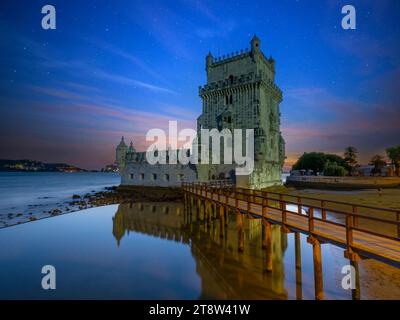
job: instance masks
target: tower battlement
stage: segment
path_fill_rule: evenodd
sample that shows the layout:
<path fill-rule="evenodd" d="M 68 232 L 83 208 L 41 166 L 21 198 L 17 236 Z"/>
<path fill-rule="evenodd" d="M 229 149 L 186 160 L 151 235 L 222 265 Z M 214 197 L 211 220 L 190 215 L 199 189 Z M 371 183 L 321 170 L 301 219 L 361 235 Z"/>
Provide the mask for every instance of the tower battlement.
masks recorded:
<path fill-rule="evenodd" d="M 268 58 L 263 53 L 260 48 L 260 41 L 255 35 L 251 41 L 251 48 L 234 52 L 230 54 L 215 58 L 210 51 L 206 57 L 206 61 L 207 83 L 209 84 L 225 80 L 229 77 L 242 77 L 245 75 L 252 73 L 265 79 L 266 83 L 271 82 L 266 79 L 270 79 L 274 83 L 275 75 L 275 61 L 272 57 Z"/>

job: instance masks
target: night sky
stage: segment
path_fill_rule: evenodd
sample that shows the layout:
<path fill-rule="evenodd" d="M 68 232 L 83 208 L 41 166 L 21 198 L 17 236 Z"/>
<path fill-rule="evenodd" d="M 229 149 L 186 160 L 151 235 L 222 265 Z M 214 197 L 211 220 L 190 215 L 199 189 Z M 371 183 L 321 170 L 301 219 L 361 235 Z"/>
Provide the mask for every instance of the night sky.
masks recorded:
<path fill-rule="evenodd" d="M 266 1 L 65 1 L 37 1 L 3 0 L 0 4 L 0 158 L 28 158 L 49 162 L 65 162 L 90 169 L 99 168 L 114 161 L 114 147 L 123 135 L 140 150 L 145 149 L 144 136 L 149 128 L 166 128 L 169 120 L 178 120 L 180 128 L 195 127 L 195 120 L 201 111 L 201 100 L 198 96 L 198 86 L 205 84 L 205 57 L 209 50 L 217 57 L 247 48 L 254 33 L 260 38 L 262 51 L 276 60 L 276 80 L 283 93 L 281 128 L 286 141 L 287 167 L 304 151 L 323 151 L 341 154 L 346 146 L 353 145 L 359 149 L 361 162 L 366 163 L 374 153 L 384 154 L 384 148 L 400 144 L 400 1 Z M 41 29 L 41 7 L 46 4 L 55 5 L 57 12 L 57 30 Z M 357 11 L 357 30 L 341 29 L 341 7 L 347 4 L 353 4 Z"/>

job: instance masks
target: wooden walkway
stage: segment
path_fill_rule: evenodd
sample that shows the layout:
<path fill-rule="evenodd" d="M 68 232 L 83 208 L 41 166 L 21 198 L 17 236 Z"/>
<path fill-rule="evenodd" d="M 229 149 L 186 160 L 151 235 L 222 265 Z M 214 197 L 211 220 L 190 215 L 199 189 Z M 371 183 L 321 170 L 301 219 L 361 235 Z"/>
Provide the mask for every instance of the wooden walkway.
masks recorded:
<path fill-rule="evenodd" d="M 249 218 L 262 218 L 265 222 L 282 225 L 287 232 L 299 232 L 309 235 L 310 242 L 315 241 L 331 243 L 344 248 L 346 258 L 356 262 L 359 256 L 373 258 L 400 268 L 400 213 L 395 210 L 377 208 L 347 204 L 353 210 L 341 210 L 329 208 L 329 203 L 334 203 L 346 206 L 346 203 L 303 197 L 291 196 L 297 200 L 287 200 L 288 195 L 278 193 L 228 187 L 199 184 L 183 184 L 183 189 L 186 194 L 199 199 L 210 202 L 225 208 L 235 209 L 238 213 L 247 214 Z M 360 227 L 361 220 L 370 224 L 379 223 L 394 232 L 379 233 L 374 230 Z M 374 210 L 388 218 L 383 218 L 370 215 L 365 215 L 360 213 L 364 209 Z M 305 204 L 309 199 L 321 203 L 317 205 Z"/>

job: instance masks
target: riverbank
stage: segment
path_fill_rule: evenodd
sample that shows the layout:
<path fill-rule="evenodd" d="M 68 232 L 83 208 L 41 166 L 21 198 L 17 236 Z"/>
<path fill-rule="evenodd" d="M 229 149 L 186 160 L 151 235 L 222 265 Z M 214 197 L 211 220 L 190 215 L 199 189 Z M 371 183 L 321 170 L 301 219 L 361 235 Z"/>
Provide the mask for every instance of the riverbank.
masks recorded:
<path fill-rule="evenodd" d="M 290 187 L 299 187 L 320 189 L 345 190 L 373 189 L 382 188 L 393 188 L 400 187 L 400 177 L 342 177 L 320 176 L 293 176 L 291 175 L 286 178 L 286 185 Z"/>
<path fill-rule="evenodd" d="M 103 191 L 81 194 L 75 194 L 71 195 L 70 200 L 66 202 L 57 203 L 43 210 L 41 205 L 37 204 L 28 204 L 29 209 L 20 212 L 0 214 L 0 228 L 3 228 L 19 224 L 33 221 L 56 216 L 87 209 L 102 206 L 132 202 L 176 202 L 182 200 L 183 194 L 180 188 L 138 187 L 124 187 L 113 186 L 105 187 Z"/>
<path fill-rule="evenodd" d="M 400 188 L 386 188 L 381 190 L 373 189 L 351 190 L 328 190 L 305 188 L 298 188 L 287 186 L 277 187 L 269 188 L 268 190 L 296 196 L 308 197 L 327 200 L 350 203 L 357 205 L 361 205 L 400 210 Z"/>

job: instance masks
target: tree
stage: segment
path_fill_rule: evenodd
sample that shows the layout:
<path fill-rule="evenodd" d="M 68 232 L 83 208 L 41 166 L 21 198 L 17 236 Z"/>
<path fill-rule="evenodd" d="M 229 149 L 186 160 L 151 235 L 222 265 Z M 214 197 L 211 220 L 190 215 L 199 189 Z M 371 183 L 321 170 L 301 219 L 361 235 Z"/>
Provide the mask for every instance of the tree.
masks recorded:
<path fill-rule="evenodd" d="M 347 162 L 343 158 L 335 154 L 325 154 L 325 162 L 329 161 L 329 162 L 333 163 L 336 162 L 337 164 L 338 165 L 344 168 L 348 171 L 352 168 L 346 163 Z"/>
<path fill-rule="evenodd" d="M 376 154 L 378 155 L 373 156 L 371 159 L 369 164 L 374 166 L 374 167 L 371 172 L 373 174 L 381 174 L 382 172 L 382 168 L 386 165 L 386 161 L 385 161 L 383 156 Z"/>
<path fill-rule="evenodd" d="M 348 146 L 350 147 L 345 148 L 344 153 L 344 159 L 347 164 L 349 168 L 350 174 L 352 174 L 356 165 L 357 165 L 357 156 L 358 152 L 356 148 L 352 146 Z"/>
<path fill-rule="evenodd" d="M 295 170 L 313 170 L 315 174 L 318 172 L 324 171 L 323 170 L 326 159 L 324 153 L 312 152 L 310 153 L 304 153 L 297 161 L 293 166 L 294 171 Z"/>
<path fill-rule="evenodd" d="M 330 162 L 329 160 L 325 163 L 324 168 L 324 176 L 344 176 L 347 174 L 347 170 L 342 166 L 339 165 L 335 162 Z"/>
<path fill-rule="evenodd" d="M 392 165 L 394 165 L 396 175 L 399 176 L 400 174 L 400 145 L 396 147 L 387 148 L 386 151 L 388 157 L 391 161 Z"/>
<path fill-rule="evenodd" d="M 325 164 L 328 162 L 335 163 L 339 166 L 343 167 L 346 170 L 350 170 L 347 164 L 343 158 L 337 155 L 333 154 L 327 154 L 319 152 L 311 152 L 309 153 L 304 153 L 293 166 L 293 170 L 312 170 L 316 174 L 320 172 L 324 171 Z"/>

